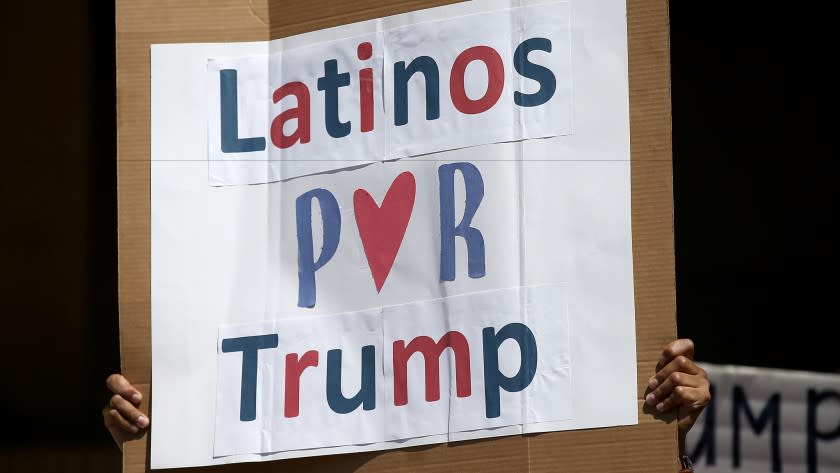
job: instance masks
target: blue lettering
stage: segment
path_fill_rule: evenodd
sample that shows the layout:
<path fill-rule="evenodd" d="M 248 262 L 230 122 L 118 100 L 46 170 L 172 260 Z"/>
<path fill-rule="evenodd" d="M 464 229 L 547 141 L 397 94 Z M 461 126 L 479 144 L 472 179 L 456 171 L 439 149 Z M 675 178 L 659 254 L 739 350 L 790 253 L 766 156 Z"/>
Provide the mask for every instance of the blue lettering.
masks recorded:
<path fill-rule="evenodd" d="M 807 464 L 809 473 L 816 473 L 818 464 L 817 451 L 817 440 L 829 441 L 840 438 L 840 422 L 833 430 L 826 432 L 819 431 L 817 427 L 817 408 L 824 401 L 832 399 L 840 403 L 840 395 L 837 391 L 829 390 L 818 392 L 813 389 L 808 389 L 807 406 Z"/>
<path fill-rule="evenodd" d="M 314 307 L 316 300 L 316 289 L 315 272 L 322 267 L 332 258 L 336 251 L 339 243 L 341 227 L 341 217 L 338 204 L 333 194 L 324 189 L 314 189 L 303 194 L 296 199 L 296 215 L 298 250 L 298 274 L 299 284 L 298 307 Z M 311 203 L 313 199 L 317 200 L 321 209 L 323 232 L 323 245 L 318 259 L 314 260 L 314 253 L 312 231 L 312 210 Z"/>
<path fill-rule="evenodd" d="M 522 323 L 511 323 L 504 326 L 496 334 L 491 326 L 483 329 L 484 380 L 485 392 L 486 418 L 496 418 L 500 416 L 500 389 L 510 392 L 518 392 L 524 390 L 532 381 L 536 373 L 538 356 L 536 341 L 532 331 Z M 502 343 L 509 339 L 516 341 L 520 350 L 520 366 L 516 375 L 508 378 L 499 370 L 499 357 L 498 350 Z"/>
<path fill-rule="evenodd" d="M 437 64 L 431 57 L 425 56 L 416 57 L 406 68 L 404 60 L 394 63 L 394 122 L 397 127 L 408 123 L 408 81 L 416 72 L 420 72 L 424 76 L 426 101 L 426 120 L 433 120 L 438 119 L 440 115 L 440 99 L 439 72 Z"/>
<path fill-rule="evenodd" d="M 325 126 L 328 133 L 331 137 L 336 138 L 347 136 L 351 130 L 351 125 L 350 121 L 344 122 L 340 122 L 339 111 L 339 103 L 338 88 L 350 85 L 350 74 L 346 72 L 339 74 L 337 71 L 337 60 L 333 59 L 324 62 L 324 76 L 317 80 L 317 89 L 325 92 Z"/>
<path fill-rule="evenodd" d="M 273 334 L 226 339 L 222 340 L 222 353 L 242 352 L 240 411 L 240 421 L 253 421 L 256 417 L 256 398 L 258 355 L 258 351 L 262 349 L 274 348 L 278 347 L 278 334 Z"/>
<path fill-rule="evenodd" d="M 442 281 L 455 281 L 455 236 L 464 237 L 467 247 L 468 275 L 472 278 L 480 278 L 485 276 L 485 252 L 483 236 L 479 230 L 470 226 L 473 218 L 484 196 L 484 184 L 479 170 L 471 163 L 462 162 L 439 166 L 441 240 L 440 277 Z M 466 199 L 464 215 L 460 223 L 455 226 L 454 175 L 456 170 L 460 171 L 463 176 L 466 194 Z"/>
<path fill-rule="evenodd" d="M 771 450 L 772 472 L 781 472 L 781 455 L 779 445 L 779 420 L 780 396 L 777 392 L 771 396 L 757 419 L 750 408 L 743 389 L 736 384 L 733 388 L 732 400 L 733 404 L 732 413 L 733 436 L 732 441 L 732 454 L 733 468 L 740 468 L 741 461 L 740 446 L 740 410 L 744 411 L 751 428 L 755 434 L 760 434 L 765 428 L 769 420 L 771 424 L 770 444 Z"/>
<path fill-rule="evenodd" d="M 360 388 L 356 395 L 348 399 L 342 394 L 341 380 L 342 350 L 336 349 L 328 351 L 327 360 L 327 386 L 326 391 L 328 404 L 333 411 L 340 414 L 350 413 L 362 405 L 364 410 L 374 410 L 376 405 L 375 386 L 375 348 L 372 344 L 362 347 L 362 363 Z"/>
<path fill-rule="evenodd" d="M 541 105 L 547 102 L 553 95 L 556 89 L 556 78 L 551 70 L 543 66 L 533 63 L 528 60 L 528 55 L 531 51 L 538 50 L 547 52 L 551 52 L 552 48 L 551 41 L 545 38 L 532 38 L 522 42 L 517 48 L 514 53 L 514 68 L 522 76 L 539 82 L 540 87 L 537 92 L 530 94 L 524 94 L 518 91 L 514 91 L 514 104 L 525 107 L 532 107 Z"/>
<path fill-rule="evenodd" d="M 220 117 L 221 149 L 223 153 L 236 153 L 260 151 L 264 150 L 266 146 L 265 137 L 238 138 L 238 108 L 237 85 L 237 71 L 233 69 L 220 70 Z"/>

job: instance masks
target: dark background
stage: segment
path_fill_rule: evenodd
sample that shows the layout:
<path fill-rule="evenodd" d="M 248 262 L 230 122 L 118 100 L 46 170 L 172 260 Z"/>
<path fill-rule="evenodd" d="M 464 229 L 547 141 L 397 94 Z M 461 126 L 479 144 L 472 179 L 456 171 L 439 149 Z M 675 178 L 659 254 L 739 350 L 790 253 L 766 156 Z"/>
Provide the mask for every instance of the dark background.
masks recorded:
<path fill-rule="evenodd" d="M 834 210 L 828 195 L 835 186 L 829 165 L 839 153 L 817 145 L 823 135 L 833 135 L 827 123 L 831 58 L 817 52 L 827 35 L 815 20 L 817 13 L 776 9 L 768 3 L 738 6 L 676 0 L 671 6 L 674 191 L 678 323 L 680 336 L 694 338 L 700 361 L 822 371 L 840 371 L 832 322 L 837 313 L 829 278 L 833 275 Z M 2 279 L 2 338 L 0 342 L 0 471 L 113 471 L 119 468 L 119 454 L 102 426 L 100 410 L 105 401 L 104 378 L 119 369 L 118 342 L 114 6 L 106 2 L 71 0 L 50 5 L 22 2 L 5 5 L 3 89 L 3 177 L 0 185 L 5 237 Z M 41 449 L 49 449 L 51 460 L 36 453 Z"/>

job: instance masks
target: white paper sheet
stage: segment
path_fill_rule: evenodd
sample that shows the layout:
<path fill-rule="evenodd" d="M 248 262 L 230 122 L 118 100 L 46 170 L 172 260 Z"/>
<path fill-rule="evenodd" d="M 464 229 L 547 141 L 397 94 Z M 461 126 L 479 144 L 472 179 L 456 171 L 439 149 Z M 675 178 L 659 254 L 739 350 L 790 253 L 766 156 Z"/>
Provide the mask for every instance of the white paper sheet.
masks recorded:
<path fill-rule="evenodd" d="M 209 58 L 207 68 L 207 93 L 209 182 L 215 186 L 271 182 L 374 162 L 484 144 L 568 134 L 571 130 L 571 95 L 569 10 L 566 1 L 493 11 L 391 28 L 376 24 L 377 32 L 303 47 L 288 47 L 281 41 L 274 41 L 259 56 Z M 362 92 L 364 70 L 371 84 L 366 96 Z M 235 106 L 224 107 L 225 97 L 235 97 Z M 364 44 L 370 48 L 362 55 L 361 50 Z M 362 121 L 367 110 L 369 122 Z"/>
<path fill-rule="evenodd" d="M 261 453 L 382 442 L 481 429 L 486 437 L 501 435 L 491 428 L 571 419 L 572 415 L 569 343 L 565 286 L 544 286 L 489 291 L 349 313 L 303 318 L 299 317 L 219 328 L 219 361 L 214 456 L 248 453 Z M 250 350 L 251 367 L 242 366 L 245 350 L 224 351 L 224 341 L 253 340 L 277 336 L 271 347 Z M 363 396 L 353 407 L 332 407 L 327 393 L 337 397 L 336 384 L 341 386 L 341 397 Z M 417 340 L 447 347 L 440 352 L 404 350 Z M 316 362 L 299 373 L 295 362 L 288 366 L 290 354 L 295 361 L 307 355 Z M 363 376 L 363 347 L 367 347 L 376 366 Z M 426 356 L 437 374 L 438 383 L 426 374 Z M 340 371 L 329 366 L 330 357 L 340 361 Z M 256 370 L 255 379 L 243 374 L 249 369 Z M 299 388 L 287 391 L 290 378 Z M 404 367 L 407 378 L 393 375 Z M 438 397 L 428 401 L 427 388 Z M 444 335 L 458 339 L 449 343 Z M 333 350 L 341 350 L 339 359 Z"/>
<path fill-rule="evenodd" d="M 551 284 L 567 284 L 572 419 L 494 428 L 494 435 L 632 424 L 637 422 L 636 379 L 630 202 L 629 124 L 624 3 L 614 0 L 575 3 L 570 11 L 574 134 L 550 138 L 476 146 L 263 185 L 208 187 L 207 65 L 209 59 L 257 56 L 271 52 L 269 43 L 158 45 L 152 47 L 152 305 L 153 387 L 151 464 L 153 468 L 196 466 L 393 448 L 393 442 L 380 442 L 261 454 L 237 454 L 214 458 L 219 327 L 363 311 L 478 292 Z M 484 235 L 485 276 L 468 277 L 467 248 L 461 236 L 454 239 L 455 278 L 441 283 L 441 167 L 458 163 L 471 163 L 483 180 L 484 194 L 470 224 Z M 378 292 L 356 220 L 354 194 L 361 188 L 380 206 L 396 177 L 406 172 L 413 174 L 416 190 L 409 220 L 389 272 Z M 317 303 L 312 307 L 300 307 L 296 199 L 314 189 L 325 189 L 335 198 L 343 226 L 334 255 L 315 272 Z M 400 26 L 508 7 L 508 1 L 457 4 L 283 39 L 284 47 L 293 48 L 370 34 Z M 446 433 L 400 441 L 400 447 L 485 437 L 485 430 L 460 432 L 456 421 Z M 316 257 L 323 248 L 322 214 L 316 202 L 312 204 L 312 248 Z M 454 219 L 461 219 L 465 210 L 465 184 L 461 173 L 454 173 Z"/>

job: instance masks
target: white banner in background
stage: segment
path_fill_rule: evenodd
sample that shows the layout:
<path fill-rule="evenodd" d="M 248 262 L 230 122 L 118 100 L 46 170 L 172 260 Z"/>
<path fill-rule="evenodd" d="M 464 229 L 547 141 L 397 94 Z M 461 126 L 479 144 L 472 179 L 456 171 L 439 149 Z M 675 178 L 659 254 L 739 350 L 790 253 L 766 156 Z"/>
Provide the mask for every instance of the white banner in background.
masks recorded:
<path fill-rule="evenodd" d="M 689 434 L 687 441 L 688 452 L 693 458 L 698 471 L 713 473 L 762 473 L 773 472 L 796 473 L 840 473 L 840 374 L 821 373 L 736 366 L 701 364 L 707 371 L 712 384 L 713 398 Z"/>
<path fill-rule="evenodd" d="M 270 42 L 154 45 L 151 52 L 152 413 L 151 467 L 187 467 L 389 449 L 517 434 L 635 424 L 638 420 L 631 224 L 629 112 L 625 1 L 589 0 L 570 6 L 566 2 L 488 0 L 462 3 L 323 30 Z"/>

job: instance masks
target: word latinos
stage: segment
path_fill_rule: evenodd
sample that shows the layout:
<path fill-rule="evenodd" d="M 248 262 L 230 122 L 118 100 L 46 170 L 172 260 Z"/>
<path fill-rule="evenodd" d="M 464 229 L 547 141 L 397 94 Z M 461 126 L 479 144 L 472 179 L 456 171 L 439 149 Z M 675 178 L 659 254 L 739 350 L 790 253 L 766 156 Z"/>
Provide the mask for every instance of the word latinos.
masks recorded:
<path fill-rule="evenodd" d="M 385 107 L 394 126 L 400 127 L 409 124 L 409 107 L 425 107 L 425 120 L 430 121 L 441 119 L 441 101 L 449 99 L 457 112 L 464 115 L 477 115 L 488 111 L 498 103 L 502 95 L 507 77 L 506 62 L 495 48 L 484 45 L 477 45 L 460 51 L 448 72 L 449 97 L 441 97 L 441 81 L 447 80 L 447 71 L 441 71 L 438 62 L 430 56 L 422 55 L 407 61 L 403 60 L 392 63 L 392 82 L 384 85 L 392 91 L 392 102 Z M 275 149 L 285 149 L 309 143 L 312 138 L 312 117 L 312 91 L 304 81 L 290 81 L 274 89 L 270 95 L 273 104 L 293 104 L 272 118 L 265 136 L 240 136 L 237 69 L 220 69 L 219 74 L 220 145 L 222 153 L 241 153 L 265 151 L 268 140 Z M 323 95 L 323 126 L 328 136 L 335 139 L 345 137 L 355 132 L 367 134 L 376 130 L 374 91 L 382 90 L 383 84 L 377 83 L 377 75 L 372 63 L 374 45 L 370 42 L 362 42 L 357 47 L 356 57 L 360 67 L 355 73 L 339 70 L 337 58 L 323 61 L 323 73 L 314 81 L 318 93 Z M 542 37 L 533 37 L 520 42 L 507 64 L 521 77 L 535 82 L 538 87 L 534 92 L 513 91 L 513 103 L 520 107 L 538 107 L 547 103 L 554 95 L 557 88 L 557 78 L 550 68 L 532 61 L 528 55 L 535 51 L 552 53 L 552 40 Z M 468 68 L 474 75 L 476 66 L 486 69 L 486 83 L 480 97 L 468 96 Z M 424 88 L 424 103 L 410 103 L 409 84 L 421 80 Z M 342 110 L 340 104 L 349 102 L 342 94 L 357 94 L 350 102 L 357 106 L 357 110 Z"/>

